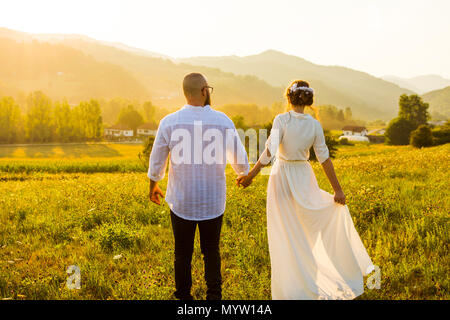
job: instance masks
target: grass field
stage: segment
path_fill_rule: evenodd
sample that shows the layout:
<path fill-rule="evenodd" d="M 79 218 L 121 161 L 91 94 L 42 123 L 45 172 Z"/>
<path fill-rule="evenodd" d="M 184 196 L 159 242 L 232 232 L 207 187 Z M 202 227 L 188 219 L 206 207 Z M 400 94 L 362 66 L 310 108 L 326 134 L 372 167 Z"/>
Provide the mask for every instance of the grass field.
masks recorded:
<path fill-rule="evenodd" d="M 173 269 L 173 241 L 168 207 L 152 205 L 147 200 L 148 182 L 143 165 L 137 157 L 140 145 L 80 145 L 0 147 L 0 299 L 171 299 L 174 286 Z M 357 144 L 353 146 L 340 146 L 334 164 L 356 227 L 373 261 L 381 270 L 381 288 L 367 291 L 359 299 L 449 299 L 449 223 L 450 201 L 449 182 L 450 144 L 424 149 L 379 145 Z M 227 168 L 227 203 L 221 241 L 223 286 L 224 299 L 270 299 L 270 262 L 267 245 L 265 207 L 267 175 L 258 177 L 252 186 L 244 190 L 235 188 L 233 172 Z M 204 298 L 206 289 L 203 278 L 203 267 L 197 235 L 193 261 L 193 296 L 198 299 Z M 67 267 L 75 264 L 81 268 L 81 290 L 66 289 Z M 320 167 L 315 161 L 313 165 L 322 190 L 333 191 Z M 166 179 L 161 183 L 164 190 Z"/>

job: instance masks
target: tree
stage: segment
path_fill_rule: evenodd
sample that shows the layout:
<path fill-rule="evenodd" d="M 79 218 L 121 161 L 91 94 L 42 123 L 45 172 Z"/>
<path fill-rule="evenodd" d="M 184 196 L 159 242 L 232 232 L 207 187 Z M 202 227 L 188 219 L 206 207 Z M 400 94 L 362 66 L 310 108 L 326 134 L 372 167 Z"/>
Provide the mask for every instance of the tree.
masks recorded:
<path fill-rule="evenodd" d="M 74 131 L 73 113 L 67 101 L 65 100 L 62 102 L 55 102 L 54 112 L 55 134 L 56 135 L 55 140 L 62 142 L 69 142 L 73 140 L 75 132 Z"/>
<path fill-rule="evenodd" d="M 344 116 L 346 120 L 352 120 L 352 112 L 350 107 L 346 107 L 344 112 Z"/>
<path fill-rule="evenodd" d="M 433 141 L 433 145 L 440 145 L 445 144 L 450 142 L 450 120 L 447 120 L 447 121 L 444 125 L 440 126 L 438 126 L 432 129 Z"/>
<path fill-rule="evenodd" d="M 15 102 L 13 98 L 9 97 L 5 97 L 0 100 L 0 143 L 12 143 L 16 142 L 20 139 L 21 127 L 21 114 L 19 106 Z"/>
<path fill-rule="evenodd" d="M 27 101 L 28 110 L 26 122 L 26 128 L 27 134 L 29 141 L 34 142 L 49 142 L 53 140 L 54 136 L 53 109 L 51 100 L 45 95 L 40 91 L 32 93 L 28 96 Z"/>
<path fill-rule="evenodd" d="M 286 106 L 281 102 L 274 102 L 270 108 L 273 117 L 274 116 L 275 116 L 286 111 Z"/>
<path fill-rule="evenodd" d="M 156 112 L 156 108 L 152 103 L 151 101 L 146 101 L 142 106 L 147 123 L 148 122 L 152 122 L 156 121 L 154 119 Z"/>
<path fill-rule="evenodd" d="M 426 147 L 432 146 L 433 142 L 433 139 L 432 132 L 429 126 L 425 125 L 420 125 L 417 129 L 412 132 L 410 138 L 410 144 L 415 147 L 417 148 Z"/>
<path fill-rule="evenodd" d="M 415 128 L 415 124 L 411 121 L 401 117 L 398 117 L 391 120 L 386 130 L 385 135 L 386 139 L 386 143 L 392 145 L 409 145 L 409 138 L 410 134 Z"/>
<path fill-rule="evenodd" d="M 337 120 L 341 122 L 344 122 L 345 118 L 345 117 L 344 113 L 342 109 L 340 109 L 337 114 Z"/>
<path fill-rule="evenodd" d="M 121 110 L 131 104 L 132 104 L 130 100 L 128 100 L 123 98 L 117 97 L 113 99 L 112 99 L 107 102 L 103 102 L 102 107 L 102 117 L 103 119 L 106 123 L 111 124 L 115 122 L 118 118 L 120 111 Z"/>
<path fill-rule="evenodd" d="M 228 115 L 231 118 L 238 116 L 242 116 L 246 123 L 250 126 L 254 126 L 259 125 L 266 122 L 270 120 L 271 116 L 271 109 L 267 107 L 260 107 L 255 104 L 226 104 L 216 109 L 219 111 L 221 111 Z"/>
<path fill-rule="evenodd" d="M 236 129 L 243 129 L 244 131 L 248 129 L 248 127 L 245 123 L 244 118 L 245 117 L 238 115 L 235 116 L 230 119 L 232 120 L 234 124 Z"/>
<path fill-rule="evenodd" d="M 83 116 L 84 138 L 90 140 L 94 139 L 95 140 L 99 139 L 102 135 L 102 123 L 101 110 L 99 104 L 97 100 L 92 99 L 88 102 L 81 102 L 79 106 L 82 112 Z"/>
<path fill-rule="evenodd" d="M 415 94 L 409 96 L 404 94 L 400 96 L 399 103 L 399 117 L 408 120 L 413 123 L 415 129 L 422 124 L 426 124 L 430 117 L 428 113 L 429 104 L 424 102 L 421 97 Z"/>
<path fill-rule="evenodd" d="M 151 136 L 145 141 L 143 150 L 140 152 L 139 152 L 138 156 L 147 171 L 148 169 L 149 163 L 149 159 L 150 155 L 154 142 L 155 138 L 154 136 Z"/>
<path fill-rule="evenodd" d="M 335 155 L 337 151 L 337 146 L 339 143 L 331 134 L 329 130 L 324 130 L 325 142 L 329 150 L 329 157 L 331 158 L 335 158 Z M 310 155 L 309 159 L 313 161 L 318 161 L 318 160 L 313 147 L 311 147 L 310 150 Z"/>
<path fill-rule="evenodd" d="M 322 122 L 324 128 L 331 129 L 340 129 L 346 125 L 362 125 L 360 122 L 352 119 L 351 110 L 348 106 L 345 110 L 340 109 L 333 105 L 321 105 L 317 107 L 319 112 L 320 118 L 321 124 Z M 308 112 L 308 108 L 305 108 L 305 112 Z"/>
<path fill-rule="evenodd" d="M 118 123 L 130 127 L 134 132 L 136 134 L 137 127 L 141 125 L 144 121 L 142 115 L 132 106 L 134 105 L 130 105 L 127 107 L 122 109 L 119 114 Z"/>
<path fill-rule="evenodd" d="M 74 125 L 74 140 L 80 140 L 84 141 L 89 140 L 97 140 L 101 139 L 103 126 L 102 121 L 101 110 L 98 101 L 92 99 L 88 102 L 82 102 L 73 109 L 72 113 L 72 117 Z"/>
<path fill-rule="evenodd" d="M 386 124 L 383 120 L 379 119 L 372 121 L 367 124 L 370 126 L 375 126 L 382 127 L 386 125 Z"/>

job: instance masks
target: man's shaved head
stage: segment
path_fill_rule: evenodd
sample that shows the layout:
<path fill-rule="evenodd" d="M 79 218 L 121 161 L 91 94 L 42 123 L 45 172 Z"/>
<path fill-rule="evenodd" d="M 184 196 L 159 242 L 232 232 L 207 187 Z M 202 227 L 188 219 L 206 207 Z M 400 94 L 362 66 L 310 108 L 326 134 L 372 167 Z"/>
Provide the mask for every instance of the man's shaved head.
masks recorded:
<path fill-rule="evenodd" d="M 183 87 L 184 95 L 187 97 L 194 97 L 198 96 L 202 94 L 201 91 L 203 87 L 207 85 L 207 83 L 206 79 L 202 74 L 198 73 L 190 73 L 185 76 L 183 82 Z"/>

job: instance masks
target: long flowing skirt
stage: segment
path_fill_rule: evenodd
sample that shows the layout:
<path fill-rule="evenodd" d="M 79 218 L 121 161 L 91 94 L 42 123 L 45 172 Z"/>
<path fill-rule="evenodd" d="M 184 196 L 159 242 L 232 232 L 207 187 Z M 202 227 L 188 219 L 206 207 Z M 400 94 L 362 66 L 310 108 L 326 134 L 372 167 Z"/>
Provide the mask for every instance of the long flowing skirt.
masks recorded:
<path fill-rule="evenodd" d="M 277 159 L 272 167 L 268 183 L 267 200 L 267 224 L 269 248 L 271 264 L 271 281 L 272 299 L 276 300 L 325 299 L 352 299 L 364 292 L 363 275 L 369 274 L 375 268 L 355 228 L 347 206 L 335 203 L 333 195 L 319 188 L 313 169 L 308 161 L 288 161 Z"/>

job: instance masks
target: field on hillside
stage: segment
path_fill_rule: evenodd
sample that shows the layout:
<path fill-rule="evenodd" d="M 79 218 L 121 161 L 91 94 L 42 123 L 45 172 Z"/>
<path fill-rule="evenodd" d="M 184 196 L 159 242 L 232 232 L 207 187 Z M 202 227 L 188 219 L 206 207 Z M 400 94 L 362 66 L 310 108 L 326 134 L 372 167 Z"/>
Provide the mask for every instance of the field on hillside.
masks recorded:
<path fill-rule="evenodd" d="M 174 280 L 173 263 L 173 240 L 167 204 L 159 207 L 148 203 L 148 182 L 143 165 L 137 157 L 141 147 L 137 145 L 91 145 L 0 146 L 0 299 L 173 299 Z M 333 162 L 342 186 L 356 227 L 373 261 L 381 269 L 381 289 L 367 290 L 359 299 L 449 299 L 449 223 L 450 201 L 449 182 L 450 144 L 424 149 L 364 144 L 338 147 L 337 157 Z M 224 299 L 270 299 L 270 262 L 267 244 L 265 206 L 267 176 L 259 176 L 248 189 L 238 189 L 234 183 L 235 174 L 228 168 L 227 208 L 225 212 L 221 243 Z M 197 233 L 193 262 L 193 294 L 195 299 L 205 299 L 206 287 L 203 278 L 203 265 Z M 67 269 L 72 264 L 81 269 L 81 290 L 66 289 Z M 333 192 L 319 164 L 312 161 L 321 189 Z M 161 184 L 164 190 L 167 179 Z"/>

